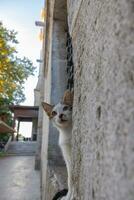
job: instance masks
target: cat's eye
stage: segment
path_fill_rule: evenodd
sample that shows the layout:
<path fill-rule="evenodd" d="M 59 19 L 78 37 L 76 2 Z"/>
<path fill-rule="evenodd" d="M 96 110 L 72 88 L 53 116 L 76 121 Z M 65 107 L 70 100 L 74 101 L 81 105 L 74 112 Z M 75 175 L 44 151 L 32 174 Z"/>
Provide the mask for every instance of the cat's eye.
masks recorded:
<path fill-rule="evenodd" d="M 57 114 L 57 112 L 56 111 L 52 111 L 52 116 L 56 116 Z"/>
<path fill-rule="evenodd" d="M 63 108 L 63 112 L 64 111 L 68 110 L 68 106 L 64 106 Z"/>

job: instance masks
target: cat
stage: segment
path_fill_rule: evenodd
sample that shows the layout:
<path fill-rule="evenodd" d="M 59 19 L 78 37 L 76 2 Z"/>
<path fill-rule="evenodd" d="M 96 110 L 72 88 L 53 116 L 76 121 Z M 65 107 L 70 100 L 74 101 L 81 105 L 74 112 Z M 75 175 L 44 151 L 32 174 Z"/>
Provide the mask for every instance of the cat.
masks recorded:
<path fill-rule="evenodd" d="M 71 92 L 67 90 L 64 94 L 63 101 L 54 106 L 44 102 L 42 104 L 43 107 L 50 120 L 52 121 L 53 125 L 54 126 L 58 129 L 59 133 L 59 145 L 61 149 L 66 165 L 67 169 L 68 179 L 68 192 L 66 196 L 61 199 L 64 200 L 73 200 L 73 196 L 72 198 L 73 193 L 72 178 L 71 153 L 71 146 L 72 128 L 72 112 L 73 96 L 73 92 Z"/>
<path fill-rule="evenodd" d="M 57 200 L 62 198 L 60 197 L 66 196 L 66 195 L 68 191 L 67 189 L 63 189 L 63 190 L 57 192 L 54 196 L 52 200 Z"/>

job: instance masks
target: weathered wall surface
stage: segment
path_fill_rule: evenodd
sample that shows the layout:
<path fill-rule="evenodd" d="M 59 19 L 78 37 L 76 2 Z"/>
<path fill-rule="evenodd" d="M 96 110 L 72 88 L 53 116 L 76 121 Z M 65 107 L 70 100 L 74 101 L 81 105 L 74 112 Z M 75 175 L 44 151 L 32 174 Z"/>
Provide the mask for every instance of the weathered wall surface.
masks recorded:
<path fill-rule="evenodd" d="M 37 147 L 35 159 L 35 168 L 36 170 L 40 170 L 41 166 L 41 147 L 42 139 L 42 135 L 43 129 L 42 131 L 43 121 L 43 111 L 42 107 L 41 102 L 43 102 L 44 98 L 44 70 L 43 55 L 42 56 L 43 52 L 43 48 L 44 48 L 42 45 L 42 50 L 40 55 L 40 59 L 43 61 L 40 63 L 39 70 L 39 74 L 38 81 L 35 91 L 34 89 L 35 95 L 35 99 L 34 97 L 35 101 L 34 104 L 35 106 L 39 106 L 38 120 L 37 131 Z"/>
<path fill-rule="evenodd" d="M 69 24 L 73 40 L 74 63 L 75 67 L 74 98 L 74 111 L 73 115 L 74 123 L 72 144 L 73 146 L 73 180 L 76 192 L 76 199 L 87 200 L 134 200 L 134 56 L 134 4 L 132 0 L 116 0 L 109 1 L 85 0 L 81 1 L 81 5 L 78 12 L 78 6 L 71 8 L 70 5 L 73 5 L 73 0 L 68 1 Z M 74 22 L 72 28 L 71 19 L 77 12 L 77 17 Z"/>
<path fill-rule="evenodd" d="M 66 12 L 67 10 L 65 1 L 61 0 L 55 0 L 51 1 L 47 0 L 46 3 L 47 14 L 45 42 L 46 42 L 45 47 L 45 56 L 44 60 L 45 60 L 44 66 L 45 70 L 44 87 L 44 101 L 45 101 L 54 105 L 56 104 L 61 100 L 67 85 L 66 70 L 66 37 L 67 25 Z M 57 191 L 61 190 L 67 187 L 66 182 L 67 177 L 66 172 L 65 163 L 64 163 L 58 143 L 58 131 L 53 127 L 44 111 L 43 118 L 43 126 L 42 149 L 42 153 L 41 157 L 42 159 L 42 200 L 51 200 Z"/>
<path fill-rule="evenodd" d="M 60 0 L 56 1 L 55 2 L 54 8 L 53 25 L 53 32 L 51 40 L 52 40 L 51 61 L 51 67 L 50 65 L 51 73 L 51 83 L 49 83 L 51 86 L 50 102 L 53 105 L 57 104 L 62 98 L 67 85 L 66 62 L 66 13 L 66 8 L 64 4 L 64 1 Z M 67 178 L 66 169 L 61 152 L 58 142 L 59 133 L 58 132 L 56 128 L 55 129 L 51 123 L 50 124 L 48 132 L 48 153 L 47 157 L 48 161 L 47 178 L 45 200 L 51 200 L 57 191 L 67 188 L 66 182 Z M 44 93 L 47 93 L 47 89 L 46 87 L 46 92 Z"/>
<path fill-rule="evenodd" d="M 47 16 L 46 27 L 45 36 L 44 47 L 45 45 L 44 56 L 44 96 L 44 101 L 48 102 L 49 104 L 51 101 L 51 52 L 52 42 L 51 40 L 52 36 L 53 12 L 54 1 L 51 1 L 47 2 L 46 0 Z M 41 157 L 41 198 L 42 200 L 46 200 L 47 185 L 48 181 L 48 175 L 47 177 L 48 171 L 48 144 L 49 126 L 50 128 L 49 120 L 45 113 L 43 112 L 42 134 L 42 138 Z"/>

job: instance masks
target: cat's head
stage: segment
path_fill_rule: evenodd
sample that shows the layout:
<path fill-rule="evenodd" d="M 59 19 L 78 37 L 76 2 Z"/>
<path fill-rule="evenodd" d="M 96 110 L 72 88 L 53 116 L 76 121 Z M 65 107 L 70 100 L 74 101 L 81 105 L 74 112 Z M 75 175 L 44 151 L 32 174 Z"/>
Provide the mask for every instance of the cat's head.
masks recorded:
<path fill-rule="evenodd" d="M 54 106 L 49 104 L 45 102 L 42 103 L 44 109 L 46 113 L 53 123 L 57 128 L 66 128 L 71 126 L 72 124 L 72 107 L 73 99 L 73 95 L 70 91 L 66 91 L 63 98 L 63 101 Z"/>

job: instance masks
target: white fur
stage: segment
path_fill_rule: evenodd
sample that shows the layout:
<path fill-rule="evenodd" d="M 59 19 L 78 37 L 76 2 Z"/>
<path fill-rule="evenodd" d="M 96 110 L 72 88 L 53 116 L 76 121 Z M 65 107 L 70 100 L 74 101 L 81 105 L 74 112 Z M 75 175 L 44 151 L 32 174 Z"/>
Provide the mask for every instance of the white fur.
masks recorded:
<path fill-rule="evenodd" d="M 73 198 L 73 193 L 72 180 L 71 157 L 71 144 L 72 126 L 72 111 L 70 110 L 69 109 L 64 111 L 63 108 L 67 105 L 60 103 L 59 102 L 53 109 L 57 114 L 52 119 L 53 124 L 59 131 L 59 145 L 61 148 L 64 159 L 66 164 L 68 176 L 68 191 L 67 196 L 62 198 L 62 200 L 72 200 Z M 62 123 L 59 117 L 61 115 L 59 114 L 64 114 L 63 119 L 68 121 L 66 121 Z"/>

